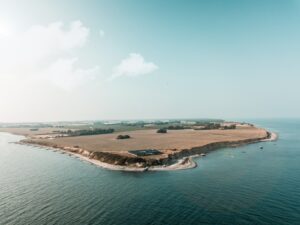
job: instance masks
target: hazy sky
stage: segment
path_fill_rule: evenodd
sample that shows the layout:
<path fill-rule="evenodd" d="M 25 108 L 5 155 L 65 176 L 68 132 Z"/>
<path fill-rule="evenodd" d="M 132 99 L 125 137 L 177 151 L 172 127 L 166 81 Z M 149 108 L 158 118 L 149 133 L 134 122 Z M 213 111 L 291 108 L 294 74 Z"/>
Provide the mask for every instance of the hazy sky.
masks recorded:
<path fill-rule="evenodd" d="M 148 1 L 132 0 L 71 0 L 34 0 L 14 1 L 0 0 L 0 122 L 74 120 L 156 118 L 238 118 L 299 117 L 300 113 L 299 97 L 300 91 L 300 0 L 199 0 L 195 1 L 155 0 Z"/>

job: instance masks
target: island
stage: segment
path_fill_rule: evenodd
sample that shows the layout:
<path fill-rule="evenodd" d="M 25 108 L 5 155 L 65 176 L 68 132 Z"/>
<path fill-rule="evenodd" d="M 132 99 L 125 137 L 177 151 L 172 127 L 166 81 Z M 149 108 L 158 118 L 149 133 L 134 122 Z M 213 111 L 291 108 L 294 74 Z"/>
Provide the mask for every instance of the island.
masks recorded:
<path fill-rule="evenodd" d="M 126 122 L 106 123 L 96 123 L 81 125 L 76 124 L 56 125 L 45 127 L 28 126 L 2 127 L 0 131 L 9 132 L 26 136 L 26 138 L 20 141 L 20 144 L 36 145 L 45 147 L 49 149 L 54 149 L 80 158 L 101 167 L 113 170 L 136 171 L 167 170 L 173 170 L 193 168 L 197 166 L 192 157 L 203 157 L 210 152 L 221 148 L 232 147 L 264 141 L 271 141 L 276 140 L 277 136 L 276 134 L 248 123 L 242 122 L 210 121 L 169 121 L 165 122 L 159 121 L 154 122 L 136 121 L 130 123 Z"/>

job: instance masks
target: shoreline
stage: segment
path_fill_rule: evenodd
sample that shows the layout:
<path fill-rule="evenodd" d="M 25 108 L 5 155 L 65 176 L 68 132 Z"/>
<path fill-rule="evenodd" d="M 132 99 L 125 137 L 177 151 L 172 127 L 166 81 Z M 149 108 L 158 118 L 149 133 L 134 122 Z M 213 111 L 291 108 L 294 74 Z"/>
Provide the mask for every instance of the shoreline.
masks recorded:
<path fill-rule="evenodd" d="M 276 141 L 279 137 L 279 135 L 278 134 L 274 132 L 270 132 L 270 137 L 260 141 L 262 142 L 266 142 L 271 141 L 269 142 Z"/>
<path fill-rule="evenodd" d="M 191 151 L 186 153 L 190 155 L 180 157 L 173 163 L 169 165 L 164 165 L 144 167 L 116 165 L 108 163 L 89 157 L 90 152 L 85 150 L 80 153 L 72 151 L 69 147 L 56 147 L 44 145 L 36 143 L 31 143 L 18 141 L 17 144 L 19 144 L 40 147 L 46 149 L 50 149 L 61 152 L 63 154 L 67 154 L 70 156 L 74 156 L 80 160 L 87 162 L 99 167 L 110 170 L 119 171 L 135 172 L 156 171 L 169 171 L 191 169 L 197 167 L 197 163 L 192 159 L 198 157 L 203 157 L 199 154 L 193 154 Z M 211 143 L 216 146 L 210 148 L 208 152 L 217 150 L 218 149 L 228 147 L 237 147 L 242 145 L 260 142 L 275 141 L 278 139 L 278 135 L 274 132 L 268 132 L 268 137 L 260 140 L 247 140 L 239 142 L 233 143 L 228 142 L 226 143 Z M 199 148 L 204 148 L 207 146 L 203 146 Z M 27 138 L 22 140 L 28 140 Z M 192 149 L 189 150 L 192 151 Z"/>
<path fill-rule="evenodd" d="M 55 152 L 59 152 L 63 154 L 66 154 L 70 156 L 73 156 L 78 159 L 82 161 L 88 162 L 98 167 L 99 167 L 110 170 L 119 171 L 137 172 L 154 171 L 165 171 L 180 170 L 189 169 L 197 167 L 197 163 L 192 160 L 192 158 L 199 157 L 201 156 L 199 155 L 195 155 L 187 157 L 183 157 L 182 159 L 177 160 L 177 162 L 168 166 L 157 166 L 142 168 L 125 166 L 115 165 L 108 163 L 102 162 L 102 161 L 90 158 L 79 153 L 72 152 L 62 148 L 54 148 L 54 147 L 37 144 L 20 142 L 12 142 L 15 144 L 30 146 L 46 149 L 44 150 L 51 150 Z"/>

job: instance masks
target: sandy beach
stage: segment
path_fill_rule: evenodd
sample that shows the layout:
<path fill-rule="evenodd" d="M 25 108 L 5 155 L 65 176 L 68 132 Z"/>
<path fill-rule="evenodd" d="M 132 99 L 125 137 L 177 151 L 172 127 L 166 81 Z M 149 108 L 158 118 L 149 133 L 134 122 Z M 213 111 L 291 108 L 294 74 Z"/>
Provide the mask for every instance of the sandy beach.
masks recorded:
<path fill-rule="evenodd" d="M 140 172 L 151 171 L 166 171 L 179 170 L 195 168 L 197 165 L 193 160 L 193 158 L 197 157 L 201 157 L 200 155 L 196 155 L 180 159 L 175 163 L 171 165 L 167 166 L 156 166 L 144 168 L 132 167 L 115 165 L 99 161 L 88 157 L 81 154 L 66 150 L 62 148 L 58 148 L 48 147 L 42 145 L 36 144 L 32 144 L 20 142 L 15 142 L 14 144 L 26 145 L 29 146 L 41 148 L 46 150 L 50 150 L 55 152 L 59 152 L 67 155 L 72 156 L 78 159 L 92 164 L 99 167 L 106 169 L 118 171 Z"/>

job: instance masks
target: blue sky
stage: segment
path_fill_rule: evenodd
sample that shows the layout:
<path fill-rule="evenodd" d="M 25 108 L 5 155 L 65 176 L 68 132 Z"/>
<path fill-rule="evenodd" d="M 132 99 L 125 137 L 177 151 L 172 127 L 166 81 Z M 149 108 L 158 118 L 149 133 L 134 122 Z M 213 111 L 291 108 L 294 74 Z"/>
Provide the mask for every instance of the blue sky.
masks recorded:
<path fill-rule="evenodd" d="M 156 1 L 121 0 L 103 1 L 60 1 L 56 0 L 42 1 L 0 1 L 0 45 L 5 49 L 0 56 L 2 62 L 0 72 L 0 121 L 30 121 L 108 119 L 179 118 L 251 118 L 298 117 L 300 110 L 297 100 L 300 95 L 299 83 L 300 33 L 300 1 L 292 0 L 248 0 Z"/>

